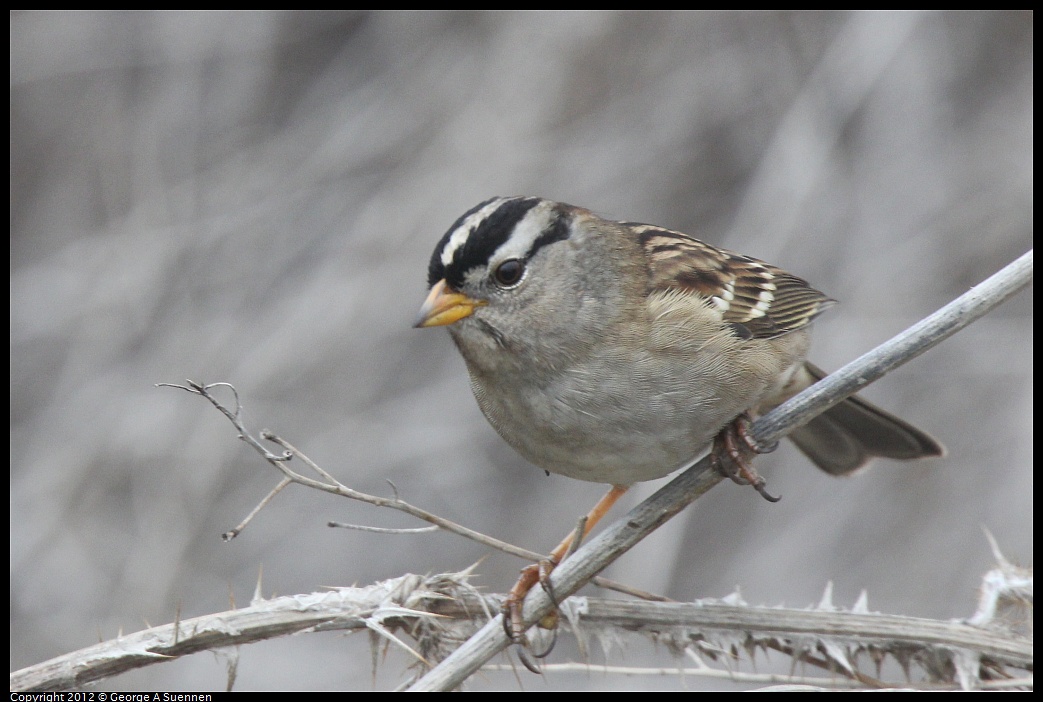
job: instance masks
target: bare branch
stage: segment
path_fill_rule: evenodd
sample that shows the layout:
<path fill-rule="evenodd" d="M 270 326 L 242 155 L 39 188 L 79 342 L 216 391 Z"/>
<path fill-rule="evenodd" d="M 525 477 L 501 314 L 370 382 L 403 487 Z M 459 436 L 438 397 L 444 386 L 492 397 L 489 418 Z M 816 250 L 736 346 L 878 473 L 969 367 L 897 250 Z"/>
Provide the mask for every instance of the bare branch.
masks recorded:
<path fill-rule="evenodd" d="M 758 442 L 770 443 L 783 437 L 792 431 L 894 369 L 915 358 L 994 309 L 1033 281 L 1033 250 L 1030 250 L 995 274 L 926 318 L 833 373 L 756 421 L 752 433 Z"/>
<path fill-rule="evenodd" d="M 277 486 L 270 491 L 247 516 L 236 527 L 222 535 L 223 541 L 229 541 L 238 536 L 249 523 L 278 493 L 292 482 L 289 478 L 283 477 Z"/>
<path fill-rule="evenodd" d="M 267 430 L 263 430 L 260 435 L 262 439 L 273 442 L 286 449 L 282 455 L 275 455 L 268 451 L 259 440 L 251 436 L 242 421 L 238 393 L 229 383 L 204 384 L 188 380 L 186 386 L 160 382 L 156 387 L 174 387 L 202 396 L 210 402 L 230 420 L 239 432 L 239 437 L 252 447 L 282 474 L 284 482 L 294 483 L 380 507 L 395 509 L 481 544 L 530 561 L 542 558 L 541 554 L 524 549 L 473 530 L 405 502 L 397 497 L 390 499 L 359 492 L 343 484 L 288 442 Z M 208 389 L 219 386 L 231 388 L 236 397 L 236 409 L 232 412 L 210 393 Z M 232 538 L 285 486 L 281 482 L 250 514 L 239 526 L 224 535 L 225 540 Z M 318 480 L 303 475 L 290 468 L 290 459 L 296 457 L 324 479 Z"/>
<path fill-rule="evenodd" d="M 333 528 L 341 528 L 372 533 L 391 534 L 401 535 L 427 533 L 438 531 L 439 527 L 433 525 L 428 527 L 408 528 L 387 528 L 352 524 L 330 521 L 326 525 Z"/>
<path fill-rule="evenodd" d="M 483 545 L 531 562 L 542 560 L 543 555 L 514 545 L 470 529 L 401 500 L 396 486 L 389 481 L 394 495 L 393 499 L 378 497 L 357 491 L 343 484 L 292 444 L 267 429 L 260 431 L 260 438 L 275 443 L 285 449 L 281 455 L 272 454 L 256 439 L 252 437 L 242 421 L 242 408 L 237 390 L 231 384 L 224 382 L 205 384 L 186 379 L 186 385 L 159 383 L 156 387 L 173 387 L 204 397 L 232 422 L 238 432 L 238 436 L 253 448 L 282 474 L 282 480 L 235 528 L 221 535 L 225 542 L 235 538 L 256 515 L 288 484 L 294 483 L 376 506 L 398 510 L 445 530 L 475 541 Z M 593 582 L 598 586 L 654 601 L 662 601 L 666 598 L 601 577 L 594 577 Z M 433 529 L 387 529 L 328 522 L 329 526 L 384 533 L 405 534 L 427 533 Z M 214 387 L 228 387 L 235 397 L 236 407 L 234 411 L 228 409 L 208 391 Z M 291 468 L 289 462 L 295 457 L 319 475 L 325 482 L 304 476 Z"/>

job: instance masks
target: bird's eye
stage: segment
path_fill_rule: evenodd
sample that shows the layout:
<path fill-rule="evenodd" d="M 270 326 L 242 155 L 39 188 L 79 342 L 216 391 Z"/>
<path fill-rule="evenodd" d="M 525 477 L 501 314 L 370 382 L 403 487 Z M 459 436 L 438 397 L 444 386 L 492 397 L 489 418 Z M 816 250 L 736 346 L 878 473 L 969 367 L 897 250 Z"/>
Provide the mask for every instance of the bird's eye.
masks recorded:
<path fill-rule="evenodd" d="M 525 272 L 525 266 L 524 262 L 518 259 L 509 259 L 497 265 L 493 273 L 493 278 L 497 285 L 504 287 L 510 287 L 516 285 L 522 278 Z"/>

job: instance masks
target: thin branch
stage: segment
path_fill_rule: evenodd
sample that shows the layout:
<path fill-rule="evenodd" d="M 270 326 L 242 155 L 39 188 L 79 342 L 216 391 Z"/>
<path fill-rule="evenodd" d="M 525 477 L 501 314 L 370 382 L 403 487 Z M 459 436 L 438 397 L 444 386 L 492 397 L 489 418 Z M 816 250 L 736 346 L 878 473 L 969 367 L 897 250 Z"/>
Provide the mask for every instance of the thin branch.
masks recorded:
<path fill-rule="evenodd" d="M 281 491 L 292 482 L 289 478 L 283 477 L 277 486 L 271 490 L 245 518 L 236 527 L 222 535 L 223 541 L 229 541 L 237 537 L 255 516 Z"/>
<path fill-rule="evenodd" d="M 239 525 L 221 535 L 225 542 L 235 538 L 259 512 L 288 484 L 294 483 L 376 506 L 398 510 L 442 529 L 477 542 L 485 546 L 531 562 L 543 559 L 543 554 L 528 550 L 468 528 L 399 499 L 397 487 L 389 481 L 395 497 L 391 499 L 374 496 L 349 488 L 292 444 L 268 430 L 260 431 L 261 439 L 277 444 L 285 450 L 277 455 L 270 452 L 256 439 L 250 435 L 242 420 L 242 408 L 237 390 L 227 382 L 205 384 L 186 379 L 186 385 L 159 383 L 156 387 L 172 387 L 204 397 L 232 422 L 238 432 L 238 437 L 252 447 L 267 461 L 279 470 L 283 477 L 278 485 L 270 491 Z M 598 576 L 591 580 L 598 586 L 652 601 L 663 601 L 667 598 Z M 395 534 L 422 533 L 433 531 L 429 528 L 413 529 L 385 529 L 328 522 L 329 526 Z M 209 392 L 213 387 L 228 387 L 232 392 L 237 403 L 234 411 L 228 409 Z M 322 482 L 303 475 L 290 468 L 292 458 L 297 458 L 327 482 Z"/>
<path fill-rule="evenodd" d="M 399 535 L 429 533 L 437 531 L 440 528 L 434 525 L 428 527 L 408 528 L 389 528 L 360 525 L 330 521 L 326 525 L 333 528 L 341 528 L 365 532 Z"/>
<path fill-rule="evenodd" d="M 751 427 L 752 439 L 766 445 L 783 437 L 787 431 L 803 424 L 862 388 L 888 371 L 917 356 L 993 309 L 1031 282 L 1033 254 L 1031 250 L 1000 271 L 924 320 L 846 366 L 757 420 Z M 572 557 L 562 562 L 551 575 L 551 586 L 558 597 L 568 597 L 640 541 L 722 480 L 721 476 L 710 469 L 708 458 L 704 458 L 588 542 Z M 499 618 L 486 626 L 409 689 L 416 691 L 442 691 L 455 689 L 494 655 L 510 644 Z M 525 624 L 530 626 L 544 617 L 555 607 L 542 588 L 533 588 L 526 600 L 522 614 Z"/>
<path fill-rule="evenodd" d="M 922 354 L 994 309 L 1032 282 L 1033 272 L 1033 250 L 1030 250 L 998 272 L 931 315 L 838 370 L 756 421 L 752 433 L 758 442 L 770 443 L 781 438 L 892 370 Z"/>
<path fill-rule="evenodd" d="M 230 420 L 239 432 L 239 437 L 258 452 L 268 462 L 282 473 L 283 480 L 380 507 L 395 509 L 486 546 L 530 561 L 539 560 L 542 555 L 475 531 L 403 501 L 397 497 L 390 499 L 357 491 L 343 484 L 288 442 L 267 430 L 261 431 L 261 438 L 277 444 L 286 450 L 279 455 L 269 452 L 259 440 L 250 435 L 241 418 L 241 409 L 236 392 L 236 408 L 234 412 L 227 408 L 209 392 L 210 388 L 220 386 L 234 388 L 228 383 L 205 384 L 187 379 L 186 385 L 159 383 L 156 387 L 174 387 L 203 397 L 209 401 Z M 281 482 L 251 513 L 236 529 L 226 533 L 233 536 L 284 486 Z M 290 465 L 295 457 L 321 476 L 323 481 L 308 477 L 294 470 Z"/>
<path fill-rule="evenodd" d="M 271 441 L 285 448 L 288 455 L 296 456 L 332 485 L 342 486 L 342 484 L 320 466 L 299 450 L 287 441 L 267 430 L 261 431 L 261 437 L 266 440 Z"/>

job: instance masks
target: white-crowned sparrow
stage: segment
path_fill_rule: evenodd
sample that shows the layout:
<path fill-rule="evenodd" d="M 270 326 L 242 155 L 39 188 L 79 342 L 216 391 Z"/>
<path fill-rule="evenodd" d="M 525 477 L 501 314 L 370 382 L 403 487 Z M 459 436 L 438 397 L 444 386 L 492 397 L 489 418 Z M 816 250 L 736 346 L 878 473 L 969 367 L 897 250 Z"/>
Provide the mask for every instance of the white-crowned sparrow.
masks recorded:
<path fill-rule="evenodd" d="M 765 498 L 764 481 L 746 465 L 751 449 L 743 432 L 745 419 L 771 409 L 824 376 L 805 360 L 811 320 L 835 302 L 795 276 L 759 260 L 713 247 L 682 233 L 650 225 L 606 220 L 583 208 L 533 197 L 491 198 L 468 211 L 452 225 L 435 248 L 428 271 L 429 294 L 418 315 L 417 327 L 446 326 L 466 362 L 477 403 L 498 433 L 525 458 L 546 471 L 614 486 L 588 516 L 587 531 L 631 483 L 658 478 L 690 463 L 712 445 L 717 467 L 738 483 L 753 483 Z M 849 474 L 875 456 L 906 460 L 944 454 L 941 445 L 922 431 L 854 396 L 788 435 L 818 467 L 834 475 Z M 505 626 L 515 641 L 523 635 L 519 604 L 537 579 L 537 570 L 529 568 L 507 598 Z M 556 564 L 572 541 L 569 537 L 552 552 L 549 561 Z"/>
<path fill-rule="evenodd" d="M 583 480 L 623 485 L 658 478 L 692 462 L 739 415 L 764 413 L 824 376 L 805 360 L 811 320 L 835 302 L 797 277 L 754 258 L 719 249 L 684 234 L 651 225 L 605 220 L 582 208 L 533 197 L 491 198 L 468 211 L 449 228 L 433 252 L 428 273 L 430 292 L 419 313 L 416 327 L 446 326 L 466 362 L 474 394 L 488 421 L 522 456 L 547 471 Z M 854 396 L 816 418 L 789 436 L 818 467 L 836 476 L 852 472 L 873 457 L 912 459 L 943 454 L 942 446 L 924 432 Z"/>

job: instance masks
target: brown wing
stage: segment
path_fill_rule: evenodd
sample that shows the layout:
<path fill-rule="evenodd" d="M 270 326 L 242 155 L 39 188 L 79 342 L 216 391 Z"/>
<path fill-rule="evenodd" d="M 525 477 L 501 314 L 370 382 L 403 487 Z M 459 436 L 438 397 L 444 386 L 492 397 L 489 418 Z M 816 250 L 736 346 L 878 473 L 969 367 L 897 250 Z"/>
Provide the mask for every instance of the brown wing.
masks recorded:
<path fill-rule="evenodd" d="M 635 232 L 648 254 L 650 262 L 650 282 L 654 289 L 682 289 L 701 295 L 712 300 L 721 311 L 724 321 L 733 325 L 739 335 L 757 338 L 771 338 L 806 326 L 819 314 L 836 302 L 812 287 L 805 281 L 776 267 L 751 257 L 716 248 L 682 233 L 654 226 L 634 223 L 623 223 Z"/>

